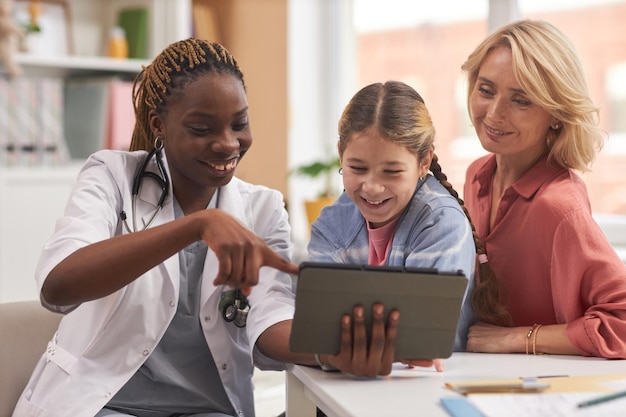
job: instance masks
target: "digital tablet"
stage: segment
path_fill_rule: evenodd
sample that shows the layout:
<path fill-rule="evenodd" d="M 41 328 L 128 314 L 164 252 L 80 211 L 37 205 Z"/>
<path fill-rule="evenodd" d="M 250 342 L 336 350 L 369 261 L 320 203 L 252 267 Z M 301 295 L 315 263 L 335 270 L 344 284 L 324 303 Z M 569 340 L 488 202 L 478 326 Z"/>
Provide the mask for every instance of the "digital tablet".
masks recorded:
<path fill-rule="evenodd" d="M 353 306 L 358 304 L 364 307 L 368 333 L 371 322 L 371 306 L 376 302 L 384 303 L 386 316 L 391 309 L 397 309 L 400 313 L 400 320 L 396 343 L 395 357 L 418 359 L 448 358 L 452 353 L 462 302 L 468 283 L 467 278 L 460 272 L 444 272 L 431 269 L 405 268 L 305 262 L 300 265 L 296 290 L 295 311 L 290 338 L 291 351 L 304 353 L 335 354 L 339 353 L 340 335 L 340 319 L 345 314 L 352 314 Z"/>

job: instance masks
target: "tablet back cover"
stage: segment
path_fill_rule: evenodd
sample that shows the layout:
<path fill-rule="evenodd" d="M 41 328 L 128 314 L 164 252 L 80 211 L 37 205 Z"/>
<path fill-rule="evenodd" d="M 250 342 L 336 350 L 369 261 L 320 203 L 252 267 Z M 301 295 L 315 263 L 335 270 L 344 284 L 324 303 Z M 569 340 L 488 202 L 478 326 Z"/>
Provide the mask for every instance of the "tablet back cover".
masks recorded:
<path fill-rule="evenodd" d="M 296 307 L 290 339 L 290 348 L 295 352 L 338 354 L 340 339 L 340 319 L 343 314 L 351 314 L 353 306 L 359 304 L 365 306 L 365 315 L 368 331 L 371 323 L 371 306 L 378 301 L 384 304 L 386 314 L 392 309 L 400 310 L 400 322 L 396 343 L 396 358 L 448 358 L 452 352 L 462 301 L 467 285 L 467 278 L 459 273 L 445 273 L 429 270 L 337 264 L 323 264 L 306 262 L 301 265 L 296 292 Z"/>

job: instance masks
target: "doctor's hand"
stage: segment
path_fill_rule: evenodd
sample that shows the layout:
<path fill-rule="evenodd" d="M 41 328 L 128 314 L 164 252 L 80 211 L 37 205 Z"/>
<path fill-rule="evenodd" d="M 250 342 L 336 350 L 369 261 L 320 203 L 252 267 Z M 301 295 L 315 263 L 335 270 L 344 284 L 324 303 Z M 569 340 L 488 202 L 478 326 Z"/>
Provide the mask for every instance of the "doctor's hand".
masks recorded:
<path fill-rule="evenodd" d="M 210 209 L 201 211 L 201 220 L 200 233 L 201 237 L 214 252 L 219 262 L 219 268 L 218 273 L 214 280 L 214 285 L 225 285 L 235 288 L 239 288 L 245 295 L 249 295 L 252 286 L 258 283 L 259 271 L 262 266 L 272 267 L 289 274 L 298 274 L 298 266 L 284 259 L 266 245 L 264 241 L 244 226 L 236 219 L 220 209 Z"/>
<path fill-rule="evenodd" d="M 384 320 L 384 306 L 376 303 L 372 308 L 372 316 L 371 339 L 368 346 L 364 316 L 364 310 L 362 306 L 354 306 L 353 315 L 344 315 L 341 320 L 341 332 L 340 351 L 338 355 L 330 356 L 323 356 L 321 361 L 342 371 L 353 375 L 373 378 L 379 375 L 388 375 L 391 371 L 394 360 L 395 344 L 400 316 L 398 311 L 394 310 L 389 313 L 387 323 Z"/>

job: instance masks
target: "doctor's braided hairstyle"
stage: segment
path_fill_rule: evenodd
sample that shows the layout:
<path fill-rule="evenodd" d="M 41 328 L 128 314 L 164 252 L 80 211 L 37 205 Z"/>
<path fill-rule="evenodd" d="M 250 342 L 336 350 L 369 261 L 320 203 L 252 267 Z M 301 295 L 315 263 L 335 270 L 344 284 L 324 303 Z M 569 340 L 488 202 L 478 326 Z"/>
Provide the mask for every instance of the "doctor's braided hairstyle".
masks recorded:
<path fill-rule="evenodd" d="M 245 89 L 243 75 L 233 55 L 219 43 L 193 38 L 189 38 L 171 44 L 160 53 L 148 66 L 144 66 L 134 79 L 132 97 L 135 114 L 135 124 L 129 151 L 142 150 L 150 151 L 154 147 L 155 137 L 149 125 L 149 113 L 153 110 L 162 117 L 166 115 L 170 98 L 181 97 L 183 88 L 200 76 L 209 73 L 231 74 L 241 81 Z"/>
<path fill-rule="evenodd" d="M 427 156 L 431 148 L 434 148 L 435 130 L 430 115 L 422 97 L 409 85 L 396 81 L 389 81 L 385 83 L 374 83 L 363 88 L 354 95 L 344 110 L 339 122 L 339 149 L 342 154 L 353 134 L 374 130 L 382 137 L 406 148 L 421 160 Z M 486 302 L 478 308 L 473 305 L 479 320 L 494 324 L 505 325 L 510 324 L 510 315 L 499 303 L 499 294 L 495 279 L 484 279 L 485 275 L 493 278 L 494 274 L 487 262 L 479 262 L 477 273 L 482 279 L 477 281 L 494 284 L 480 286 L 479 291 L 483 292 L 482 300 Z M 486 254 L 485 246 L 478 236 L 464 203 L 443 172 L 436 154 L 434 154 L 429 168 L 433 175 L 458 202 L 469 221 L 478 258 L 483 261 Z"/>

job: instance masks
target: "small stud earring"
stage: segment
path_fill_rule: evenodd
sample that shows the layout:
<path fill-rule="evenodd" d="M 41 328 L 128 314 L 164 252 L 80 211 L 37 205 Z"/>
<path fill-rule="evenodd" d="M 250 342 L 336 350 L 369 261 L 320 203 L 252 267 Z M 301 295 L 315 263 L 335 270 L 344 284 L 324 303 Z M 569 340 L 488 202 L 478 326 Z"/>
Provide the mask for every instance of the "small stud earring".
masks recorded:
<path fill-rule="evenodd" d="M 555 123 L 552 127 L 553 130 L 557 130 L 560 129 L 561 126 L 560 123 Z"/>

